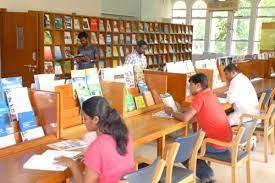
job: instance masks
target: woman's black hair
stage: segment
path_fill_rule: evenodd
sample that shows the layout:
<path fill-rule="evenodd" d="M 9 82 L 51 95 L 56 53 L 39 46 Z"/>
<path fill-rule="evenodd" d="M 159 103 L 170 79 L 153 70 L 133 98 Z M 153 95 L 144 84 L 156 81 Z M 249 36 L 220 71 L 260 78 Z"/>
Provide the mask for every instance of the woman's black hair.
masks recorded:
<path fill-rule="evenodd" d="M 110 106 L 106 99 L 100 96 L 95 96 L 90 98 L 83 102 L 82 106 L 82 110 L 89 116 L 92 118 L 96 116 L 100 119 L 97 125 L 101 133 L 111 135 L 114 139 L 116 142 L 116 147 L 117 151 L 120 155 L 124 155 L 127 153 L 128 135 L 129 134 L 128 129 L 126 125 L 116 110 L 110 107 Z"/>

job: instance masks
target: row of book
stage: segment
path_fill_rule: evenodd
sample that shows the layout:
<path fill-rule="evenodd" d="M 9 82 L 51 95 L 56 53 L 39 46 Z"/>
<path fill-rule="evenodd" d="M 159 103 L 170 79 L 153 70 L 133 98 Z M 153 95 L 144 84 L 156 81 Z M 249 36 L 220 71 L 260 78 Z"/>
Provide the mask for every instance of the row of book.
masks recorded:
<path fill-rule="evenodd" d="M 68 60 L 69 61 L 44 61 L 44 73 L 47 74 L 54 74 L 58 75 L 65 74 L 70 74 L 72 69 L 72 61 Z"/>
<path fill-rule="evenodd" d="M 58 60 L 67 59 L 71 59 L 75 56 L 72 55 L 72 51 L 70 46 L 44 46 L 44 60 L 49 61 Z"/>
<path fill-rule="evenodd" d="M 42 127 L 38 125 L 29 97 L 28 89 L 22 86 L 22 77 L 12 77 L 8 78 L 2 78 L 0 82 L 1 90 L 0 111 L 0 148 L 1 148 L 16 144 L 15 136 L 14 133 L 18 132 L 14 130 L 14 123 L 18 122 L 19 129 L 22 141 L 26 141 L 38 138 L 44 136 L 44 132 Z"/>
<path fill-rule="evenodd" d="M 50 14 L 44 14 L 44 28 L 49 29 L 60 29 L 73 30 L 71 29 L 78 30 L 87 30 L 97 32 L 97 31 L 104 32 L 125 32 L 129 33 L 134 32 L 150 32 L 161 33 L 184 34 L 192 34 L 193 30 L 191 26 L 183 25 L 169 24 L 153 22 L 139 22 L 135 21 L 129 22 L 131 21 L 115 20 L 104 19 L 93 17 L 95 18 L 82 17 L 84 18 L 77 17 L 73 17 L 65 15 L 64 17 L 58 15 L 54 16 Z"/>
<path fill-rule="evenodd" d="M 53 31 L 47 30 L 45 31 L 44 32 L 44 44 L 46 45 L 59 44 L 59 45 L 63 44 L 67 45 L 76 44 L 80 44 L 80 40 L 78 38 L 78 32 L 74 32 L 73 37 L 72 39 L 72 33 L 70 31 L 66 31 L 63 33 L 59 31 Z"/>

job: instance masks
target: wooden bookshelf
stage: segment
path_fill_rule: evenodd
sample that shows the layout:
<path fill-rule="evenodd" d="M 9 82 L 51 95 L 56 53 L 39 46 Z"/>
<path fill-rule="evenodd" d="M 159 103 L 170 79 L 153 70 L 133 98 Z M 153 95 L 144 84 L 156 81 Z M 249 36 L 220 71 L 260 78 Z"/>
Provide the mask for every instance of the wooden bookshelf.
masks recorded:
<path fill-rule="evenodd" d="M 39 48 L 40 54 L 39 58 L 40 66 L 39 73 L 45 73 L 44 64 L 45 60 L 44 55 L 44 46 L 50 46 L 53 57 L 52 62 L 59 61 L 61 64 L 63 70 L 63 74 L 59 75 L 61 77 L 69 77 L 69 74 L 64 74 L 64 66 L 64 61 L 71 61 L 71 70 L 73 67 L 72 58 L 65 58 L 65 48 L 69 47 L 74 56 L 77 52 L 77 48 L 80 44 L 77 38 L 77 33 L 84 31 L 88 33 L 90 43 L 98 48 L 99 58 L 98 62 L 96 64 L 97 67 L 115 67 L 124 64 L 126 56 L 136 47 L 137 41 L 143 39 L 148 43 L 148 49 L 145 54 L 146 56 L 149 68 L 158 68 L 163 66 L 166 62 L 187 60 L 191 60 L 192 56 L 192 39 L 193 29 L 192 25 L 174 24 L 157 22 L 133 21 L 117 19 L 111 19 L 103 17 L 96 17 L 84 16 L 73 14 L 65 14 L 46 12 L 39 12 L 39 40 L 40 44 Z M 52 44 L 44 44 L 44 35 L 45 31 L 50 32 L 52 39 Z M 62 58 L 57 60 L 55 57 L 55 46 L 60 47 Z M 66 17 L 68 20 L 68 16 L 71 21 L 71 29 L 66 29 L 64 24 Z M 72 43 L 70 44 L 65 44 L 65 33 L 70 35 Z M 56 20 L 62 20 L 61 27 L 57 27 L 55 21 Z M 48 18 L 50 21 L 48 28 L 45 23 Z M 85 23 L 89 25 L 89 28 L 84 29 Z M 78 20 L 79 24 L 79 28 L 75 25 Z M 104 38 L 104 42 L 99 42 Z"/>
<path fill-rule="evenodd" d="M 59 94 L 54 92 L 41 91 L 35 90 L 29 90 L 29 95 L 32 106 L 37 120 L 38 126 L 42 126 L 43 130 L 44 130 L 45 136 L 40 138 L 28 141 L 22 142 L 17 121 L 14 121 L 14 133 L 16 141 L 15 145 L 10 146 L 0 149 L 0 157 L 7 156 L 5 155 L 16 153 L 31 148 L 38 146 L 56 141 L 59 137 L 59 130 L 58 132 L 59 126 Z"/>

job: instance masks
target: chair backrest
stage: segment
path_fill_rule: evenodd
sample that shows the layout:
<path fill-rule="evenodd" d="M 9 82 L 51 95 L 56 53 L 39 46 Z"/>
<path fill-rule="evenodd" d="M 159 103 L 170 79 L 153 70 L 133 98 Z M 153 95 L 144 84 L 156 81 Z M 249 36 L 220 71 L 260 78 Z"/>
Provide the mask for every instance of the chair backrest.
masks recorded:
<path fill-rule="evenodd" d="M 248 142 L 251 138 L 253 134 L 256 127 L 257 121 L 256 119 L 252 119 L 252 120 L 245 122 L 244 121 L 241 125 L 242 129 L 243 127 L 244 129 L 243 135 L 242 133 L 239 143 L 239 144 L 243 144 Z"/>
<path fill-rule="evenodd" d="M 166 151 L 166 173 L 165 182 L 167 183 L 171 183 L 172 181 L 172 173 L 175 160 L 176 156 L 178 152 L 178 150 L 180 146 L 181 145 L 177 142 L 175 142 L 173 143 L 168 145 Z"/>
<path fill-rule="evenodd" d="M 269 124 L 272 124 L 271 117 L 272 117 L 275 106 L 275 104 L 271 104 L 268 109 L 265 115 L 264 124 L 265 124 L 265 128 L 267 128 L 271 125 Z"/>
<path fill-rule="evenodd" d="M 260 110 L 262 108 L 263 104 L 263 102 L 265 98 L 266 93 L 264 91 L 261 95 L 261 96 L 259 100 L 259 104 Z"/>
<path fill-rule="evenodd" d="M 275 88 L 273 89 L 266 89 L 265 92 L 265 96 L 262 103 L 262 107 L 260 107 L 266 111 L 269 105 L 271 100 L 273 100 L 275 93 Z"/>
<path fill-rule="evenodd" d="M 123 176 L 123 180 L 125 180 L 125 182 L 132 183 L 141 183 L 139 182 L 148 183 L 155 183 L 159 182 L 160 179 L 165 166 L 165 161 L 162 159 L 158 158 L 150 165 L 135 172 L 130 173 Z"/>

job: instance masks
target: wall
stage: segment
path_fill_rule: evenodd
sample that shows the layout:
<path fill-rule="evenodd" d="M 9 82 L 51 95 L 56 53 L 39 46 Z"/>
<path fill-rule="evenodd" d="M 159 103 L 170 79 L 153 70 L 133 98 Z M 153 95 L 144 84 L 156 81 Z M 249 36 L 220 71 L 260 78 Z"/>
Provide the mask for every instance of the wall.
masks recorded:
<path fill-rule="evenodd" d="M 171 0 L 141 0 L 141 19 L 144 20 L 152 20 L 161 21 L 164 19 L 170 19 L 172 15 L 172 5 Z"/>
<path fill-rule="evenodd" d="M 101 0 L 77 0 L 79 1 L 73 0 L 58 0 L 54 1 L 48 0 L 0 0 L 0 8 L 7 8 L 9 12 L 10 11 L 24 11 L 33 10 L 48 11 L 52 12 L 71 13 L 76 13 L 82 15 L 84 15 L 99 16 L 101 11 Z"/>

